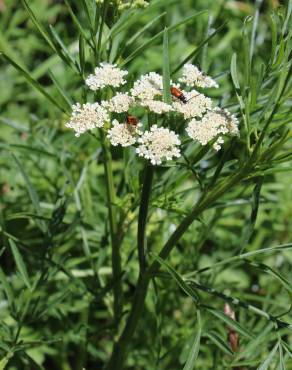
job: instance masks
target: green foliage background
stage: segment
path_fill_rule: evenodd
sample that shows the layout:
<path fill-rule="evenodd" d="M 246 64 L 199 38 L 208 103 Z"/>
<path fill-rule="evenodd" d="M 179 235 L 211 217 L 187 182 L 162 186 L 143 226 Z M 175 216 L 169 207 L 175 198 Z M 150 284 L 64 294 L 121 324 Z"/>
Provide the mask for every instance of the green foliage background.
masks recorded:
<path fill-rule="evenodd" d="M 57 103 L 52 103 L 29 85 L 23 75 L 2 57 L 0 61 L 0 121 L 1 125 L 0 154 L 1 203 L 0 336 L 0 369 L 101 369 L 108 360 L 116 334 L 113 324 L 113 300 L 111 292 L 111 271 L 106 186 L 100 146 L 93 137 L 86 135 L 76 138 L 64 125 L 68 117 L 57 106 L 67 111 L 71 102 L 84 100 L 86 95 L 84 84 L 66 58 L 71 55 L 73 61 L 78 60 L 79 32 L 64 1 L 36 0 L 28 2 L 40 23 L 48 30 L 51 24 L 68 50 L 64 61 L 50 48 L 18 0 L 0 1 L 0 50 L 30 74 Z M 291 324 L 291 240 L 292 214 L 291 179 L 291 133 L 287 130 L 291 121 L 291 92 L 271 127 L 278 129 L 269 137 L 270 141 L 287 131 L 287 139 L 278 149 L 276 162 L 264 157 L 253 176 L 232 189 L 194 222 L 182 238 L 157 277 L 151 282 L 144 310 L 127 357 L 127 369 L 192 369 L 184 367 L 190 351 L 195 354 L 196 337 L 201 331 L 200 348 L 194 369 L 222 369 L 239 367 L 249 369 L 292 369 L 291 354 L 291 328 L 276 330 L 275 323 L 268 317 L 259 316 L 248 307 L 232 306 L 236 313 L 241 350 L 233 354 L 227 339 L 227 324 L 218 317 L 229 295 Z M 188 165 L 156 169 L 150 204 L 147 241 L 155 255 L 184 215 L 190 210 L 199 193 L 198 177 L 203 184 L 208 184 L 224 154 L 228 153 L 228 163 L 220 175 L 224 179 L 240 162 L 244 164 L 246 143 L 243 122 L 230 69 L 232 57 L 237 52 L 237 67 L 242 95 L 247 85 L 246 56 L 251 50 L 246 40 L 254 40 L 254 54 L 249 81 L 256 91 L 264 63 L 269 64 L 271 50 L 275 57 L 263 90 L 257 91 L 260 99 L 252 106 L 251 126 L 259 130 L 257 113 L 267 109 L 275 77 L 290 67 L 291 40 L 285 44 L 292 20 L 286 17 L 292 2 L 263 1 L 157 0 L 146 10 L 133 12 L 114 37 L 113 48 L 120 48 L 119 64 L 129 61 L 125 66 L 133 77 L 154 70 L 162 73 L 163 59 L 163 34 L 140 51 L 142 45 L 164 29 L 200 11 L 205 12 L 169 32 L 170 64 L 172 71 L 196 48 L 195 63 L 212 76 L 217 76 L 220 88 L 211 94 L 213 99 L 241 117 L 241 136 L 219 153 L 210 152 L 192 168 Z M 124 317 L 128 313 L 138 273 L 136 244 L 136 227 L 143 166 L 130 151 L 113 149 L 114 180 L 117 188 L 117 208 L 124 223 L 121 249 L 125 298 Z M 240 254 L 250 252 L 251 256 L 235 259 L 195 275 L 196 281 L 202 287 L 197 291 L 206 306 L 199 321 L 196 306 L 176 282 L 173 270 L 186 277 L 193 272 Z M 83 0 L 69 1 L 85 33 L 89 34 L 88 19 Z M 85 47 L 84 75 L 91 73 L 95 64 L 89 50 Z M 255 254 L 262 248 L 284 246 L 269 253 Z M 219 31 L 205 45 L 200 44 L 219 27 Z M 148 22 L 152 22 L 144 33 L 139 33 Z M 217 316 L 209 312 L 210 306 L 216 310 Z M 286 30 L 280 30 L 286 18 Z"/>

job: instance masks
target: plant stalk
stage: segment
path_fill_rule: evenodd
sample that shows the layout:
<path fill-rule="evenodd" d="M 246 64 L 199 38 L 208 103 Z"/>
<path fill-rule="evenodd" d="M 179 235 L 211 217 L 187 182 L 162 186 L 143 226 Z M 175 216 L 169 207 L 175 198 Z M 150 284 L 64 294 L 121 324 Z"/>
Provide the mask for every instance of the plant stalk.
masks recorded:
<path fill-rule="evenodd" d="M 156 259 L 144 273 L 140 274 L 133 300 L 132 307 L 130 312 L 124 329 L 119 339 L 115 344 L 111 357 L 107 366 L 106 365 L 106 370 L 122 370 L 126 357 L 129 344 L 132 338 L 143 310 L 144 303 L 147 293 L 148 286 L 151 278 L 156 274 L 160 267 L 160 264 Z M 188 216 L 185 217 L 168 240 L 159 254 L 159 257 L 165 260 L 177 243 L 181 237 L 192 223 L 203 211 L 209 207 L 220 197 L 233 186 L 241 181 L 246 176 L 246 170 L 244 167 L 243 170 L 232 176 L 221 185 L 219 184 L 214 188 L 209 190 L 209 194 L 207 196 L 203 196 L 195 206 Z"/>
<path fill-rule="evenodd" d="M 138 225 L 137 240 L 139 261 L 140 273 L 144 272 L 146 268 L 146 251 L 147 247 L 146 232 L 147 217 L 148 213 L 149 203 L 150 196 L 154 170 L 152 165 L 147 164 L 145 168 L 141 197 L 139 213 L 138 220 Z"/>

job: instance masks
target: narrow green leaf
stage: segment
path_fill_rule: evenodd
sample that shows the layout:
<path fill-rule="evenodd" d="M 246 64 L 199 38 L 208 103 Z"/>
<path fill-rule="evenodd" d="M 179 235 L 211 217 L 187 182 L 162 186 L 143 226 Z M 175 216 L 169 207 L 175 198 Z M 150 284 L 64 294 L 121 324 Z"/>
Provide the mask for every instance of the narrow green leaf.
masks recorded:
<path fill-rule="evenodd" d="M 208 48 L 208 42 L 209 41 L 205 42 L 203 48 L 202 46 L 201 56 L 200 61 L 201 59 L 201 63 L 200 63 L 202 71 L 207 71 L 209 63 L 208 62 L 207 56 Z M 211 31 L 210 33 L 211 26 L 214 20 L 214 19 L 213 15 L 208 14 L 208 20 L 205 33 L 205 40 L 209 38 L 208 37 L 212 35 Z"/>
<path fill-rule="evenodd" d="M 251 62 L 253 57 L 255 41 L 256 33 L 258 27 L 259 17 L 259 11 L 262 4 L 263 0 L 256 0 L 256 8 L 255 13 L 253 19 L 252 31 L 250 45 L 249 58 Z"/>
<path fill-rule="evenodd" d="M 7 355 L 0 360 L 0 370 L 4 370 L 6 367 L 6 366 L 11 358 L 13 357 L 13 353 L 8 353 Z"/>
<path fill-rule="evenodd" d="M 126 58 L 122 64 L 122 66 L 124 66 L 140 54 L 146 49 L 155 41 L 159 39 L 164 34 L 164 30 L 162 30 L 135 50 L 132 54 Z M 188 17 L 181 21 L 176 23 L 173 25 L 168 27 L 168 32 L 175 30 L 175 29 L 184 24 L 185 24 L 194 18 L 206 12 L 207 11 L 200 11 L 202 12 L 197 12 Z"/>
<path fill-rule="evenodd" d="M 238 54 L 234 53 L 231 60 L 231 74 L 232 78 L 235 88 L 239 90 L 240 88 L 237 72 L 237 55 Z"/>
<path fill-rule="evenodd" d="M 226 354 L 229 355 L 233 355 L 233 353 L 231 349 L 230 349 L 226 343 L 219 335 L 214 333 L 215 332 L 210 332 L 203 335 L 207 337 Z"/>
<path fill-rule="evenodd" d="M 281 343 L 285 350 L 288 354 L 291 359 L 292 357 L 292 350 L 288 345 L 286 342 L 282 341 L 281 342 Z"/>
<path fill-rule="evenodd" d="M 270 333 L 274 328 L 274 323 L 268 323 L 268 325 L 253 339 L 239 352 L 237 354 L 233 364 L 243 358 L 249 358 L 250 356 L 255 354 L 255 348 L 261 348 L 261 345 L 264 340 L 270 335 Z"/>
<path fill-rule="evenodd" d="M 85 67 L 85 45 L 84 38 L 82 34 L 80 34 L 79 37 L 79 58 L 80 68 L 82 76 L 84 75 Z"/>
<path fill-rule="evenodd" d="M 276 17 L 274 13 L 273 13 L 269 15 L 269 20 L 271 36 L 271 46 L 270 61 L 270 65 L 274 65 L 273 64 L 275 60 L 276 51 L 278 34 L 277 33 L 277 24 Z"/>
<path fill-rule="evenodd" d="M 38 216 L 43 216 L 41 208 L 39 203 L 39 199 L 37 193 L 34 188 L 28 176 L 21 163 L 15 154 L 11 153 L 19 169 L 26 184 L 30 197 L 35 209 Z M 38 225 L 43 232 L 46 230 L 46 224 L 41 220 L 36 220 L 37 225 Z"/>
<path fill-rule="evenodd" d="M 213 268 L 221 265 L 225 265 L 238 260 L 242 260 L 248 257 L 254 256 L 260 254 L 272 253 L 280 251 L 288 250 L 292 249 L 292 243 L 289 243 L 285 244 L 273 247 L 265 248 L 254 251 L 249 252 L 223 260 L 213 264 L 214 265 L 207 266 L 197 271 L 191 273 L 186 276 L 190 277 L 193 276 L 200 272 L 206 271 Z"/>
<path fill-rule="evenodd" d="M 269 369 L 269 367 L 278 349 L 279 345 L 279 343 L 276 343 L 276 344 L 272 350 L 269 355 L 263 363 L 259 366 L 257 370 L 265 370 Z"/>
<path fill-rule="evenodd" d="M 49 70 L 48 73 L 54 84 L 59 93 L 62 97 L 64 101 L 65 104 L 64 111 L 65 109 L 68 114 L 71 112 L 72 103 L 73 105 L 71 98 L 70 98 L 65 90 L 60 84 L 55 77 L 51 70 Z"/>
<path fill-rule="evenodd" d="M 66 113 L 66 112 L 60 104 L 50 95 L 47 92 L 30 74 L 21 67 L 7 55 L 3 53 L 0 53 L 14 68 L 18 70 L 29 83 L 45 97 L 58 108 L 63 112 Z"/>
<path fill-rule="evenodd" d="M 288 292 L 292 293 L 292 286 L 290 282 L 279 273 L 272 268 L 262 263 L 253 262 L 248 260 L 246 262 L 252 266 L 254 266 L 259 269 L 274 277 L 279 281 L 280 281 L 283 286 L 287 289 Z"/>
<path fill-rule="evenodd" d="M 245 249 L 246 245 L 249 241 L 253 234 L 257 218 L 258 211 L 260 202 L 260 196 L 262 185 L 263 185 L 264 177 L 259 177 L 256 182 L 256 184 L 253 191 L 252 196 L 251 208 L 252 208 L 249 222 L 247 221 L 243 229 L 241 241 L 240 241 L 239 245 L 241 245 L 241 252 Z"/>
<path fill-rule="evenodd" d="M 21 0 L 22 4 L 26 10 L 30 18 L 40 33 L 47 42 L 50 47 L 56 52 L 54 44 L 51 39 L 48 33 L 45 29 L 39 22 L 32 10 L 29 6 L 26 0 Z"/>
<path fill-rule="evenodd" d="M 22 277 L 25 284 L 28 288 L 30 290 L 32 290 L 32 287 L 30 283 L 29 278 L 25 264 L 21 255 L 15 243 L 12 239 L 9 239 L 9 243 L 15 260 L 16 265 Z"/>
<path fill-rule="evenodd" d="M 226 324 L 234 329 L 240 334 L 250 339 L 253 339 L 254 337 L 255 336 L 251 333 L 250 333 L 236 321 L 227 316 L 222 312 L 218 310 L 211 308 L 207 308 L 208 311 L 213 315 L 226 323 Z"/>
<path fill-rule="evenodd" d="M 287 11 L 285 19 L 282 30 L 282 35 L 284 36 L 286 34 L 288 27 L 289 23 L 291 28 L 291 21 L 290 17 L 291 19 L 292 7 L 292 0 L 289 0 L 288 6 L 288 8 L 286 4 L 286 7 Z"/>
<path fill-rule="evenodd" d="M 285 362 L 284 357 L 282 345 L 280 343 L 279 348 L 279 370 L 286 370 Z"/>
<path fill-rule="evenodd" d="M 79 32 L 84 38 L 84 39 L 91 48 L 92 46 L 89 37 L 86 33 L 83 27 L 75 15 L 69 2 L 67 1 L 69 0 L 64 0 L 65 4 L 67 7 L 71 17 Z"/>
<path fill-rule="evenodd" d="M 61 39 L 52 25 L 50 25 L 50 30 L 55 42 L 55 47 L 56 51 L 61 59 L 70 67 L 73 67 L 75 70 L 76 68 L 76 62 L 73 58 L 65 45 Z"/>
<path fill-rule="evenodd" d="M 180 287 L 185 293 L 196 301 L 198 300 L 198 297 L 196 293 L 184 280 L 168 263 L 158 256 L 154 256 L 157 261 L 164 267 L 166 268 L 166 269 L 172 277 L 177 283 Z"/>
<path fill-rule="evenodd" d="M 166 15 L 166 12 L 162 12 L 164 13 L 160 14 L 156 17 L 150 21 L 141 29 L 137 32 L 129 39 L 127 41 L 125 45 L 128 47 L 141 37 L 143 33 L 149 29 L 154 24 L 160 19 Z"/>
<path fill-rule="evenodd" d="M 200 312 L 198 309 L 197 314 L 197 333 L 195 337 L 195 339 L 190 351 L 185 365 L 183 369 L 184 370 L 193 370 L 195 365 L 195 362 L 198 356 L 200 346 L 200 342 L 202 329 L 201 322 Z"/>
<path fill-rule="evenodd" d="M 164 31 L 163 42 L 163 94 L 164 102 L 170 104 L 171 104 L 170 83 L 170 77 L 169 56 L 169 48 L 168 35 L 168 31 L 166 27 Z"/>
<path fill-rule="evenodd" d="M 4 290 L 10 307 L 12 307 L 14 301 L 14 297 L 13 290 L 12 290 L 10 285 L 2 268 L 0 266 L 0 279 L 2 286 Z"/>
<path fill-rule="evenodd" d="M 217 33 L 221 31 L 226 24 L 226 22 L 221 25 L 205 39 L 186 57 L 183 60 L 171 73 L 171 75 L 172 75 L 179 71 L 183 66 L 185 64 L 189 61 L 192 60 L 196 59 L 195 58 L 200 52 L 204 46 L 208 44 L 208 43 Z"/>

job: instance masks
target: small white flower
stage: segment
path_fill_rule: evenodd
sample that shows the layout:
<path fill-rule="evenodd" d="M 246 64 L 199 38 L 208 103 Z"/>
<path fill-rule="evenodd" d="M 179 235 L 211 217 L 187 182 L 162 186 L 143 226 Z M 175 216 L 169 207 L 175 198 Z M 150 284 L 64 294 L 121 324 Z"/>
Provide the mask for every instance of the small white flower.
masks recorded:
<path fill-rule="evenodd" d="M 225 143 L 224 142 L 224 139 L 220 136 L 219 136 L 215 143 L 213 145 L 213 149 L 217 151 L 219 151 L 221 148 L 221 144 Z"/>
<path fill-rule="evenodd" d="M 82 105 L 78 103 L 72 106 L 72 114 L 69 122 L 66 123 L 66 127 L 72 128 L 75 132 L 77 137 L 81 134 L 89 130 L 93 129 L 97 127 L 103 127 L 104 123 L 109 121 L 109 117 L 107 111 L 98 103 L 87 103 Z"/>
<path fill-rule="evenodd" d="M 191 64 L 185 64 L 183 67 L 183 75 L 184 76 L 179 79 L 180 82 L 185 84 L 188 86 L 196 86 L 204 88 L 208 88 L 213 87 L 217 88 L 219 87 L 216 81 L 214 80 L 210 77 L 201 72 L 197 67 Z"/>
<path fill-rule="evenodd" d="M 166 128 L 161 127 L 157 127 L 157 125 L 153 125 L 150 129 L 150 131 L 145 131 L 142 136 L 138 140 L 139 146 L 136 150 L 137 154 L 140 156 L 150 160 L 153 165 L 157 165 L 161 164 L 163 160 L 170 160 L 174 157 L 180 157 L 180 150 L 178 146 L 180 145 L 180 141 L 178 135 L 174 132 Z"/>
<path fill-rule="evenodd" d="M 172 106 L 168 104 L 161 101 L 155 100 L 146 100 L 142 102 L 141 101 L 141 105 L 148 108 L 151 111 L 158 114 L 161 114 L 169 112 L 173 110 Z"/>
<path fill-rule="evenodd" d="M 135 82 L 132 89 L 131 90 L 131 95 L 136 98 L 142 100 L 140 101 L 149 100 L 154 100 L 155 96 L 161 96 L 162 94 L 163 85 L 162 76 L 154 72 L 150 72 L 149 74 L 143 75 L 136 81 Z"/>
<path fill-rule="evenodd" d="M 114 64 L 106 63 L 101 63 L 100 66 L 95 68 L 95 73 L 88 76 L 86 80 L 86 84 L 91 90 L 95 91 L 103 88 L 107 86 L 118 87 L 126 83 L 124 79 L 128 72 L 119 68 Z"/>
<path fill-rule="evenodd" d="M 239 131 L 238 127 L 239 123 L 238 119 L 226 109 L 223 109 L 217 108 L 214 110 L 220 112 L 221 115 L 225 116 L 226 120 L 227 121 L 226 126 L 230 135 L 238 135 Z"/>
<path fill-rule="evenodd" d="M 122 145 L 120 146 L 126 147 L 135 144 L 137 140 L 137 135 L 141 134 L 140 133 L 139 127 L 141 127 L 141 124 L 138 124 L 135 126 L 130 125 L 126 123 L 120 123 L 116 120 L 113 120 L 111 129 L 108 132 L 107 136 L 113 146 Z"/>
<path fill-rule="evenodd" d="M 237 123 L 238 124 L 237 119 L 226 110 L 223 110 L 219 108 L 215 108 L 214 110 L 208 111 L 204 117 L 201 120 L 193 119 L 190 121 L 186 129 L 188 135 L 194 140 L 198 141 L 201 145 L 205 145 L 219 135 L 224 134 L 228 134 L 234 135 L 238 133 Z M 223 141 L 224 143 L 223 139 L 220 135 L 213 146 L 215 150 L 219 150 Z"/>
<path fill-rule="evenodd" d="M 203 94 L 201 94 L 195 90 L 188 92 L 181 90 L 184 95 L 187 101 L 186 103 L 180 102 L 182 101 L 177 100 L 173 102 L 173 109 L 182 114 L 183 114 L 184 118 L 187 119 L 195 117 L 200 117 L 209 109 L 211 109 L 212 103 L 211 99 L 207 97 Z"/>
<path fill-rule="evenodd" d="M 134 103 L 134 98 L 128 95 L 128 93 L 122 93 L 118 92 L 117 94 L 108 101 L 102 101 L 102 106 L 106 108 L 111 112 L 121 113 L 123 112 L 127 112 L 129 109 Z"/>
<path fill-rule="evenodd" d="M 123 0 L 125 1 L 120 0 L 118 3 L 118 8 L 120 11 L 131 8 L 145 8 L 150 5 L 149 4 L 147 1 L 143 0 Z"/>

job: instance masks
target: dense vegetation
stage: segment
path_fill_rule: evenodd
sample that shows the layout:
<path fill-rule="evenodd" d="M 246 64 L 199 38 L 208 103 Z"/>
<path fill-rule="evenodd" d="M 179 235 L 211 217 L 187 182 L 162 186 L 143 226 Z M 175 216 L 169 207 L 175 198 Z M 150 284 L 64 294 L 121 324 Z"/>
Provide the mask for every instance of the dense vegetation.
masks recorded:
<path fill-rule="evenodd" d="M 291 132 L 291 1 L 271 1 L 154 0 L 144 9 L 116 10 L 115 1 L 0 0 L 0 44 L 1 202 L 0 207 L 1 247 L 0 288 L 0 369 L 75 369 L 183 369 L 292 369 L 291 265 L 292 261 Z M 222 149 L 216 153 L 210 145 L 188 144 L 181 159 L 151 167 L 130 149 L 115 148 L 87 133 L 78 138 L 65 126 L 73 103 L 96 99 L 85 86 L 84 80 L 100 61 L 111 61 L 128 70 L 132 79 L 151 71 L 162 73 L 166 85 L 186 61 L 190 61 L 215 78 L 220 87 L 209 94 L 217 104 L 230 110 L 239 120 L 240 135 L 226 139 Z M 140 256 L 147 238 L 146 268 L 141 268 Z"/>

